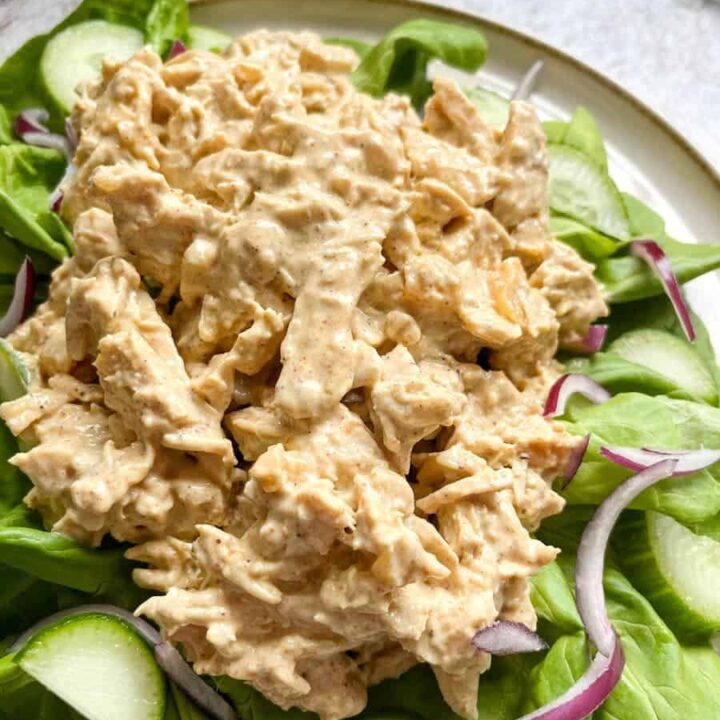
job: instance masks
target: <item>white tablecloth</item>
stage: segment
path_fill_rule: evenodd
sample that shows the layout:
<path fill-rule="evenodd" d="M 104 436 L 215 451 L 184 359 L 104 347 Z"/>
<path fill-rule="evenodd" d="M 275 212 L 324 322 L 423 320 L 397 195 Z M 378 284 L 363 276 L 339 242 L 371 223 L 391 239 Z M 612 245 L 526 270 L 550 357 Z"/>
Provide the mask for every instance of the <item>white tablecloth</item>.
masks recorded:
<path fill-rule="evenodd" d="M 535 36 L 583 60 L 627 88 L 666 118 L 678 129 L 720 170 L 720 2 L 716 0 L 437 0 L 435 4 L 443 4 L 485 16 Z M 55 24 L 79 0 L 0 0 L 0 56 L 8 54 L 26 38 Z"/>

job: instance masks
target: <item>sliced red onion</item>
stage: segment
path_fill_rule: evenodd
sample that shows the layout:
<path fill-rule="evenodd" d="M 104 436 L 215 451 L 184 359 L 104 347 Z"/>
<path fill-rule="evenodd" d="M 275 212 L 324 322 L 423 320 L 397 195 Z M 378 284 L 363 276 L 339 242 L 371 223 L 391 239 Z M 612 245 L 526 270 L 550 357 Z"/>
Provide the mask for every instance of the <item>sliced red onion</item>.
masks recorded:
<path fill-rule="evenodd" d="M 179 40 L 175 40 L 172 45 L 168 53 L 168 60 L 172 60 L 179 55 L 185 53 L 187 50 L 187 48 L 183 42 Z"/>
<path fill-rule="evenodd" d="M 42 108 L 28 108 L 20 113 L 16 118 L 14 126 L 15 133 L 18 138 L 23 139 L 23 135 L 28 132 L 49 133 L 49 131 L 45 124 L 49 118 L 48 112 Z"/>
<path fill-rule="evenodd" d="M 523 76 L 516 87 L 511 99 L 516 101 L 523 100 L 527 100 L 534 91 L 536 84 L 544 65 L 543 60 L 537 60 L 528 70 Z"/>
<path fill-rule="evenodd" d="M 65 134 L 73 154 L 78 144 L 78 138 L 77 133 L 69 117 L 65 119 Z"/>
<path fill-rule="evenodd" d="M 548 645 L 539 635 L 520 623 L 504 620 L 499 620 L 479 631 L 472 637 L 472 643 L 478 650 L 499 656 L 542 651 L 547 649 Z"/>
<path fill-rule="evenodd" d="M 563 415 L 568 400 L 573 394 L 580 393 L 589 400 L 597 404 L 603 403 L 610 399 L 610 393 L 592 379 L 580 374 L 566 374 L 558 379 L 551 388 L 545 405 L 544 412 L 544 417 L 555 417 Z"/>
<path fill-rule="evenodd" d="M 71 161 L 68 164 L 62 177 L 55 188 L 50 195 L 50 208 L 54 213 L 59 213 L 64 198 L 64 194 L 62 190 L 63 185 L 74 175 L 77 170 L 77 166 Z"/>
<path fill-rule="evenodd" d="M 667 256 L 657 242 L 647 239 L 634 240 L 630 245 L 631 254 L 643 260 L 648 264 L 660 281 L 674 308 L 689 341 L 694 341 L 696 336 L 689 309 L 683 296 L 681 288 Z"/>
<path fill-rule="evenodd" d="M 237 715 L 224 698 L 209 686 L 196 674 L 173 646 L 162 640 L 157 630 L 146 621 L 135 616 L 131 613 L 115 606 L 102 604 L 88 604 L 59 612 L 45 618 L 19 636 L 9 649 L 10 653 L 17 652 L 38 632 L 69 617 L 85 614 L 102 614 L 114 616 L 128 623 L 153 649 L 156 660 L 171 679 L 199 706 L 218 720 L 237 720 Z"/>
<path fill-rule="evenodd" d="M 570 483 L 575 476 L 578 470 L 581 465 L 590 442 L 591 434 L 586 434 L 573 450 L 571 455 L 563 477 L 564 482 L 561 484 L 560 489 L 565 489 Z"/>
<path fill-rule="evenodd" d="M 610 534 L 621 512 L 644 490 L 661 480 L 672 476 L 677 464 L 676 459 L 664 459 L 654 464 L 621 484 L 599 507 L 585 529 L 578 549 L 575 582 L 577 606 L 588 636 L 600 653 L 609 657 L 614 649 L 615 635 L 607 615 L 603 586 L 604 557 Z"/>
<path fill-rule="evenodd" d="M 599 708 L 615 687 L 621 678 L 625 663 L 624 655 L 621 644 L 617 636 L 613 634 L 613 645 L 611 654 L 607 656 L 597 653 L 586 673 L 565 693 L 554 701 L 531 713 L 523 716 L 518 720 L 583 720 Z"/>
<path fill-rule="evenodd" d="M 663 459 L 674 459 L 677 463 L 673 476 L 682 476 L 692 474 L 708 467 L 720 461 L 720 450 L 702 449 L 691 451 L 683 450 L 679 451 L 641 448 L 643 449 L 614 446 L 604 446 L 600 451 L 605 458 L 618 465 L 637 472 L 645 469 Z"/>
<path fill-rule="evenodd" d="M 158 663 L 174 682 L 200 707 L 219 720 L 237 720 L 237 715 L 229 704 L 194 672 L 174 646 L 167 642 L 162 642 L 155 646 L 155 657 Z"/>
<path fill-rule="evenodd" d="M 23 133 L 20 137 L 26 144 L 38 147 L 42 147 L 56 150 L 62 153 L 70 161 L 73 153 L 67 138 L 62 135 L 53 133 L 32 131 Z"/>
<path fill-rule="evenodd" d="M 31 308 L 35 290 L 36 276 L 32 261 L 27 256 L 20 267 L 15 280 L 13 296 L 9 307 L 0 321 L 0 337 L 4 337 L 11 333 L 27 316 Z"/>
<path fill-rule="evenodd" d="M 576 603 L 588 636 L 597 649 L 597 653 L 585 674 L 565 693 L 554 701 L 535 711 L 524 716 L 518 720 L 583 720 L 602 704 L 620 680 L 625 662 L 621 643 L 610 623 L 607 613 L 603 585 L 605 554 L 611 532 L 622 511 L 643 491 L 660 480 L 672 476 L 677 460 L 665 459 L 629 479 L 618 487 L 598 508 L 583 533 L 578 551 L 575 578 Z"/>
<path fill-rule="evenodd" d="M 587 333 L 578 343 L 574 344 L 570 349 L 582 354 L 592 354 L 601 350 L 604 345 L 608 331 L 608 326 L 603 324 L 598 324 L 589 326 Z"/>

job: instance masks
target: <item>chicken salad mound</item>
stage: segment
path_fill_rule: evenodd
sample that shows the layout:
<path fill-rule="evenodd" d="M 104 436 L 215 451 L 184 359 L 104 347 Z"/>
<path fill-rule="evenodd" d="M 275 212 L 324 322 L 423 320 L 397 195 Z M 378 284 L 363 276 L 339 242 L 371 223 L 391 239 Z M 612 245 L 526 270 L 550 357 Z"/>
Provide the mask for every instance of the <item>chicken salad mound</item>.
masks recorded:
<path fill-rule="evenodd" d="M 357 91 L 347 77 L 358 61 L 350 49 L 323 44 L 316 35 L 257 32 L 238 38 L 223 55 L 191 50 L 165 63 L 147 48 L 125 62 L 105 61 L 101 79 L 86 86 L 71 119 L 80 139 L 61 211 L 74 230 L 75 254 L 54 272 L 48 301 L 9 338 L 33 372 L 30 393 L 0 407 L 0 414 L 24 447 L 12 460 L 34 483 L 25 502 L 40 511 L 47 526 L 92 546 L 109 536 L 135 545 L 127 555 L 148 565 L 134 572 L 137 584 L 159 592 L 138 609 L 183 647 L 197 672 L 247 680 L 278 706 L 308 709 L 329 720 L 353 716 L 365 707 L 368 687 L 422 662 L 431 665 L 448 705 L 465 718 L 475 718 L 478 680 L 491 661 L 469 642 L 475 632 L 501 618 L 536 626 L 527 580 L 555 558 L 556 550 L 531 537 L 544 517 L 560 512 L 564 502 L 552 489 L 581 440 L 543 416 L 543 398 L 560 373 L 556 351 L 575 346 L 607 308 L 592 265 L 548 234 L 546 137 L 530 104 L 513 102 L 505 131 L 491 129 L 452 79 L 438 78 L 421 119 L 404 96 L 374 99 Z"/>

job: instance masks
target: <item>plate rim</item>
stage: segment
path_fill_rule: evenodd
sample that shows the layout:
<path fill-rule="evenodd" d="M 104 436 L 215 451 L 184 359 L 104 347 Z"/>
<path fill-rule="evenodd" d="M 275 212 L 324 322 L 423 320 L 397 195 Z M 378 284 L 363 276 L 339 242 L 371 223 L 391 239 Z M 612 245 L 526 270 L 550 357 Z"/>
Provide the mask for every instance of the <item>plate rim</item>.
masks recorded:
<path fill-rule="evenodd" d="M 652 123 L 659 127 L 685 154 L 691 158 L 712 184 L 716 192 L 720 195 L 720 173 L 696 146 L 684 137 L 672 123 L 626 88 L 589 64 L 567 52 L 538 38 L 474 12 L 438 5 L 430 0 L 355 0 L 356 2 L 380 5 L 389 5 L 407 8 L 421 12 L 430 9 L 452 20 L 488 27 L 498 34 L 507 36 L 542 52 L 558 60 L 569 64 L 581 72 L 591 76 L 593 80 L 603 85 L 611 92 L 619 96 Z M 209 5 L 229 2 L 227 0 L 189 0 L 190 5 Z M 245 0 L 228 0 L 235 3 L 243 3 Z"/>

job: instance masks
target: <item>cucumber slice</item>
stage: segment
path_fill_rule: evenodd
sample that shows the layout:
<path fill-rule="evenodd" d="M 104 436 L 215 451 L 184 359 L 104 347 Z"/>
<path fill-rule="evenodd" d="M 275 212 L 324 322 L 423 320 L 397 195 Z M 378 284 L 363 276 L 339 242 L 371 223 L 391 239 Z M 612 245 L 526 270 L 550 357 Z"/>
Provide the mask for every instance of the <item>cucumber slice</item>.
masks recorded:
<path fill-rule="evenodd" d="M 56 35 L 47 43 L 40 61 L 40 77 L 48 95 L 65 113 L 69 112 L 78 98 L 76 88 L 81 81 L 89 80 L 97 76 L 101 68 L 103 58 L 108 57 L 118 60 L 125 60 L 144 45 L 144 34 L 138 30 L 128 26 L 115 24 L 102 20 L 91 20 L 69 27 Z"/>
<path fill-rule="evenodd" d="M 595 162 L 577 150 L 568 146 L 549 143 L 548 147 L 549 165 L 549 200 L 551 208 L 557 212 L 571 217 L 609 236 L 623 240 L 627 239 L 629 235 L 628 221 L 622 197 L 612 181 Z"/>
<path fill-rule="evenodd" d="M 220 53 L 224 51 L 229 46 L 232 41 L 232 37 L 213 28 L 202 25 L 191 25 L 188 30 L 188 47 L 191 49 L 197 49 Z"/>
<path fill-rule="evenodd" d="M 625 333 L 609 345 L 607 352 L 617 355 L 628 361 L 647 368 L 652 371 L 669 379 L 677 386 L 708 403 L 713 405 L 717 400 L 717 390 L 713 377 L 691 344 L 679 337 L 664 331 L 650 328 L 644 328 Z"/>
<path fill-rule="evenodd" d="M 4 402 L 16 399 L 26 394 L 29 381 L 29 375 L 27 369 L 22 361 L 13 349 L 11 345 L 4 339 L 0 337 L 0 402 Z"/>
<path fill-rule="evenodd" d="M 17 660 L 23 670 L 89 720 L 162 720 L 165 711 L 166 693 L 164 676 L 154 659 L 151 649 L 128 624 L 115 617 L 99 614 L 86 614 L 70 617 L 40 631 L 32 637 L 18 654 Z"/>
<path fill-rule="evenodd" d="M 470 88 L 465 90 L 466 95 L 477 107 L 484 120 L 492 127 L 503 130 L 508 123 L 510 103 L 508 99 L 493 91 L 483 88 Z"/>
<path fill-rule="evenodd" d="M 618 526 L 616 546 L 620 562 L 632 583 L 655 607 L 668 625 L 680 636 L 688 640 L 704 639 L 720 630 L 720 542 L 706 536 L 697 535 L 670 517 L 654 512 L 641 513 L 627 513 Z"/>

